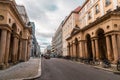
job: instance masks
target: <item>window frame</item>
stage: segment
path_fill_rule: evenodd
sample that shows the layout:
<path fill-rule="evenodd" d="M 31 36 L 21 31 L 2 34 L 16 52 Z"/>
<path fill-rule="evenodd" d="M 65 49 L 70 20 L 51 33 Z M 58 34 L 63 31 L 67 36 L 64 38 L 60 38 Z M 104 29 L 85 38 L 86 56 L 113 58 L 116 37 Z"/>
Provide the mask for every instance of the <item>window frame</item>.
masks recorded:
<path fill-rule="evenodd" d="M 99 4 L 98 4 L 96 5 L 95 6 L 95 14 L 98 14 L 100 12 L 99 8 Z"/>
<path fill-rule="evenodd" d="M 105 0 L 105 5 L 106 7 L 110 5 L 111 4 L 111 0 Z"/>
<path fill-rule="evenodd" d="M 88 14 L 88 20 L 90 20 L 92 18 L 91 11 L 89 11 Z"/>

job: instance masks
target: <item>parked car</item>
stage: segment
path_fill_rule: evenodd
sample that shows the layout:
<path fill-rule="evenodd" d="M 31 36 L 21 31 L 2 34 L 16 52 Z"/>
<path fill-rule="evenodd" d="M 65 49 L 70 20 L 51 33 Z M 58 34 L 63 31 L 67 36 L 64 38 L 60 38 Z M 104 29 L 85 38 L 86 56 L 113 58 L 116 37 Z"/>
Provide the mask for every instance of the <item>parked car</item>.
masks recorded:
<path fill-rule="evenodd" d="M 49 54 L 45 54 L 44 57 L 46 59 L 50 59 L 50 55 Z"/>

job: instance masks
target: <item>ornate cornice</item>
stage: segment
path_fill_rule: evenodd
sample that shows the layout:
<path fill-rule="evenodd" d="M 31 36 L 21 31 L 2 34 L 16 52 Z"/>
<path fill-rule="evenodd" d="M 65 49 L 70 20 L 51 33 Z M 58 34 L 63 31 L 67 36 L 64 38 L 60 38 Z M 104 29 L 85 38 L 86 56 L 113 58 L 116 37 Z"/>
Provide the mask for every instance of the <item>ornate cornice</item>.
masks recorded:
<path fill-rule="evenodd" d="M 0 24 L 0 29 L 4 29 L 9 31 L 10 33 L 12 30 L 12 28 L 7 24 Z"/>
<path fill-rule="evenodd" d="M 23 20 L 18 11 L 16 7 L 17 4 L 13 1 L 9 0 L 0 0 L 0 3 L 9 4 L 7 5 L 11 7 L 9 8 L 11 8 L 13 13 L 15 16 L 16 18 L 17 16 L 17 18 L 23 27 L 26 27 L 26 25 Z"/>
<path fill-rule="evenodd" d="M 29 30 L 30 34 L 32 34 L 32 27 L 24 27 L 24 28 Z"/>

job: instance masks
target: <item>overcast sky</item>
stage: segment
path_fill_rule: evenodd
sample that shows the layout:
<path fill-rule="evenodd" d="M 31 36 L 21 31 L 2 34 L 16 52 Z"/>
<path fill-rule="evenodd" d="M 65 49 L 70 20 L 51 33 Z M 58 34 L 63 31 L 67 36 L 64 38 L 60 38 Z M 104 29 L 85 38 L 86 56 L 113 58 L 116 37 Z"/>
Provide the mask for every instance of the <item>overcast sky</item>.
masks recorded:
<path fill-rule="evenodd" d="M 51 44 L 52 37 L 54 34 L 56 30 L 57 29 L 64 18 L 69 15 L 69 13 L 77 7 L 82 5 L 85 0 L 16 0 L 17 3 L 21 5 L 24 5 L 27 11 L 28 15 L 30 19 L 30 21 L 31 21 L 35 22 L 36 28 L 36 36 L 37 40 L 41 47 L 42 52 L 44 49 L 44 47 L 45 49 L 47 45 Z"/>

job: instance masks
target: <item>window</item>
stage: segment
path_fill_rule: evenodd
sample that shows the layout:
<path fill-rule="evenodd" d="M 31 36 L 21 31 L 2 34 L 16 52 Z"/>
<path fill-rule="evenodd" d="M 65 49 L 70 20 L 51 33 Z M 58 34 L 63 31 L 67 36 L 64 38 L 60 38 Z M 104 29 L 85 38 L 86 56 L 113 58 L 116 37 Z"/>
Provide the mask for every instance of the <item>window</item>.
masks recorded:
<path fill-rule="evenodd" d="M 111 12 L 111 9 L 110 9 L 106 11 L 107 13 Z"/>
<path fill-rule="evenodd" d="M 11 19 L 9 17 L 9 23 L 11 23 Z"/>
<path fill-rule="evenodd" d="M 98 3 L 95 7 L 95 13 L 97 14 L 100 12 L 99 9 Z"/>
<path fill-rule="evenodd" d="M 106 0 L 105 5 L 107 6 L 111 4 L 111 1 L 110 0 Z"/>
<path fill-rule="evenodd" d="M 92 17 L 91 16 L 91 12 L 88 12 L 88 19 L 89 21 Z"/>

